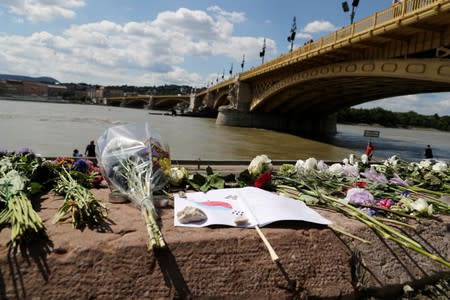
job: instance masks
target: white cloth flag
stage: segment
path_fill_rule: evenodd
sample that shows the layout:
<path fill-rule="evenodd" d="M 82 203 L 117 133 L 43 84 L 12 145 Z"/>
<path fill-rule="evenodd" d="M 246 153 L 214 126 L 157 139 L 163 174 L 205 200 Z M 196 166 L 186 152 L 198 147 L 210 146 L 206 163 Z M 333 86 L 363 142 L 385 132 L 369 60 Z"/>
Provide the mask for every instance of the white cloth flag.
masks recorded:
<path fill-rule="evenodd" d="M 302 202 L 282 196 L 254 187 L 245 187 L 243 188 L 230 188 L 208 191 L 207 193 L 199 192 L 185 194 L 185 198 L 180 197 L 178 194 L 174 194 L 175 203 L 174 206 L 174 222 L 175 226 L 193 227 L 203 227 L 211 225 L 225 225 L 241 227 L 254 227 L 258 225 L 261 227 L 273 222 L 291 220 L 303 221 L 325 225 L 333 223 L 325 218 Z M 184 224 L 179 221 L 177 217 L 178 212 L 189 206 L 200 209 L 206 214 L 207 219 L 200 222 L 193 222 Z M 236 225 L 235 221 L 238 216 L 249 220 L 245 225 Z"/>

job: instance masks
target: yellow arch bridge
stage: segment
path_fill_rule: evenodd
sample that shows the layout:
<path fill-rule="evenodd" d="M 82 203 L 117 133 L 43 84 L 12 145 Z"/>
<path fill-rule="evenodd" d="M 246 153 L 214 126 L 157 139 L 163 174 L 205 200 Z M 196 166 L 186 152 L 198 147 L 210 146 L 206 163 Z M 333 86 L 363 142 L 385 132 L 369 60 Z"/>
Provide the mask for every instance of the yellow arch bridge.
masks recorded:
<path fill-rule="evenodd" d="M 336 131 L 335 112 L 344 108 L 370 101 L 413 93 L 450 92 L 450 0 L 404 0 L 383 10 L 275 59 L 208 88 L 192 96 L 191 108 L 208 107 L 219 111 L 216 123 L 224 125 L 258 127 L 303 134 L 318 134 Z"/>
<path fill-rule="evenodd" d="M 108 105 L 118 106 L 125 107 L 144 107 L 150 109 L 168 109 L 173 107 L 179 103 L 190 103 L 190 95 L 133 95 L 131 96 L 125 96 L 107 97 L 103 98 L 103 104 Z"/>

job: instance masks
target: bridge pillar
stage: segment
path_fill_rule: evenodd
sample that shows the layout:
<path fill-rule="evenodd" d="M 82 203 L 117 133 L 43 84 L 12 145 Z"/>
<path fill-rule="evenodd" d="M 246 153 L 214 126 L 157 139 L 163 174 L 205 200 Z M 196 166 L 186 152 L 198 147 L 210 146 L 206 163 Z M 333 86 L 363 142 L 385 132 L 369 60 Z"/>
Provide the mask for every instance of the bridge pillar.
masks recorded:
<path fill-rule="evenodd" d="M 243 112 L 248 112 L 252 96 L 252 93 L 250 84 L 240 81 L 236 82 L 237 88 L 237 110 Z"/>
<path fill-rule="evenodd" d="M 202 100 L 201 98 L 196 96 L 195 94 L 191 94 L 190 97 L 190 101 L 188 109 L 188 111 L 192 112 L 197 110 L 201 105 L 202 104 Z M 207 93 L 206 98 L 208 95 Z"/>
<path fill-rule="evenodd" d="M 102 102 L 103 102 L 104 105 L 108 105 L 108 103 L 107 98 L 103 98 Z"/>
<path fill-rule="evenodd" d="M 304 136 L 321 136 L 336 133 L 336 115 L 320 116 L 310 116 L 288 115 L 284 115 L 268 113 L 262 113 L 258 112 L 252 113 L 237 110 L 226 106 L 221 106 L 218 110 L 219 112 L 215 124 L 227 126 L 248 127 L 269 129 Z"/>
<path fill-rule="evenodd" d="M 153 95 L 149 96 L 149 100 L 148 109 L 153 109 L 155 105 L 155 102 L 153 96 L 151 96 Z"/>

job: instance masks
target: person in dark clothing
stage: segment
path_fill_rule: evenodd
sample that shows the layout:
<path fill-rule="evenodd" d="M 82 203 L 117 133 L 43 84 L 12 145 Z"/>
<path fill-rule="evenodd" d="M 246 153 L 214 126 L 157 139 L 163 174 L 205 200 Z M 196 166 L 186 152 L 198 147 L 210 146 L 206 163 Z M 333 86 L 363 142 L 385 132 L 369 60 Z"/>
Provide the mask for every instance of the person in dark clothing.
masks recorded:
<path fill-rule="evenodd" d="M 83 156 L 81 155 L 83 154 L 79 153 L 78 149 L 74 149 L 73 152 L 72 156 L 77 160 Z"/>
<path fill-rule="evenodd" d="M 85 155 L 88 157 L 96 157 L 96 153 L 95 151 L 96 145 L 95 147 L 95 142 L 92 140 L 87 146 L 85 151 Z"/>
<path fill-rule="evenodd" d="M 427 145 L 426 149 L 425 147 L 424 155 L 426 159 L 430 159 L 433 158 L 433 153 L 431 148 L 430 145 Z"/>

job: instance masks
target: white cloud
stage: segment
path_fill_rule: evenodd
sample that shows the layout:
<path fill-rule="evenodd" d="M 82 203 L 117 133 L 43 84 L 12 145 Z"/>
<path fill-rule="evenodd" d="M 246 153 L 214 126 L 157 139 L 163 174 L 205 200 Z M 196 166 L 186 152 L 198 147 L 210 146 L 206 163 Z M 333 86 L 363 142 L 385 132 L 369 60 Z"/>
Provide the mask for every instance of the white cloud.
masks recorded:
<path fill-rule="evenodd" d="M 239 12 L 228 12 L 221 9 L 220 7 L 216 6 L 211 6 L 213 7 L 209 7 L 207 10 L 217 14 L 218 15 L 224 18 L 233 23 L 241 23 L 245 21 L 246 19 L 245 13 Z"/>
<path fill-rule="evenodd" d="M 31 22 L 49 21 L 54 19 L 61 18 L 69 19 L 76 17 L 75 9 L 83 7 L 87 4 L 85 0 L 4 0 L 0 5 L 6 6 L 9 13 L 17 16 L 18 21 L 25 19 Z"/>
<path fill-rule="evenodd" d="M 302 32 L 307 33 L 314 34 L 327 32 L 331 32 L 337 30 L 337 29 L 333 24 L 328 21 L 322 21 L 324 20 L 318 21 L 317 20 L 307 24 L 302 30 Z"/>
<path fill-rule="evenodd" d="M 401 96 L 365 103 L 355 107 L 368 108 L 383 107 L 384 109 L 396 112 L 403 112 L 414 111 L 423 115 L 432 115 L 436 113 L 440 115 L 450 115 L 450 93 L 434 93 L 430 94 L 421 94 Z"/>
<path fill-rule="evenodd" d="M 0 69 L 9 73 L 39 76 L 44 75 L 51 76 L 63 82 L 85 82 L 95 84 L 116 84 L 155 85 L 169 83 L 181 83 L 199 86 L 204 84 L 204 79 L 194 71 L 184 70 L 185 60 L 204 61 L 218 57 L 229 58 L 240 62 L 245 52 L 247 62 L 259 60 L 258 51 L 262 48 L 263 38 L 240 36 L 234 36 L 234 22 L 241 22 L 245 20 L 245 14 L 224 11 L 218 7 L 209 8 L 211 15 L 204 11 L 181 8 L 175 11 L 160 12 L 155 19 L 144 22 L 130 22 L 121 24 L 106 20 L 80 25 L 73 25 L 58 35 L 43 31 L 24 36 L 0 34 Z M 266 55 L 276 53 L 275 41 L 266 39 Z M 43 5 L 60 2 L 47 0 L 39 2 Z M 83 1 L 73 1 L 68 3 L 79 3 Z"/>

